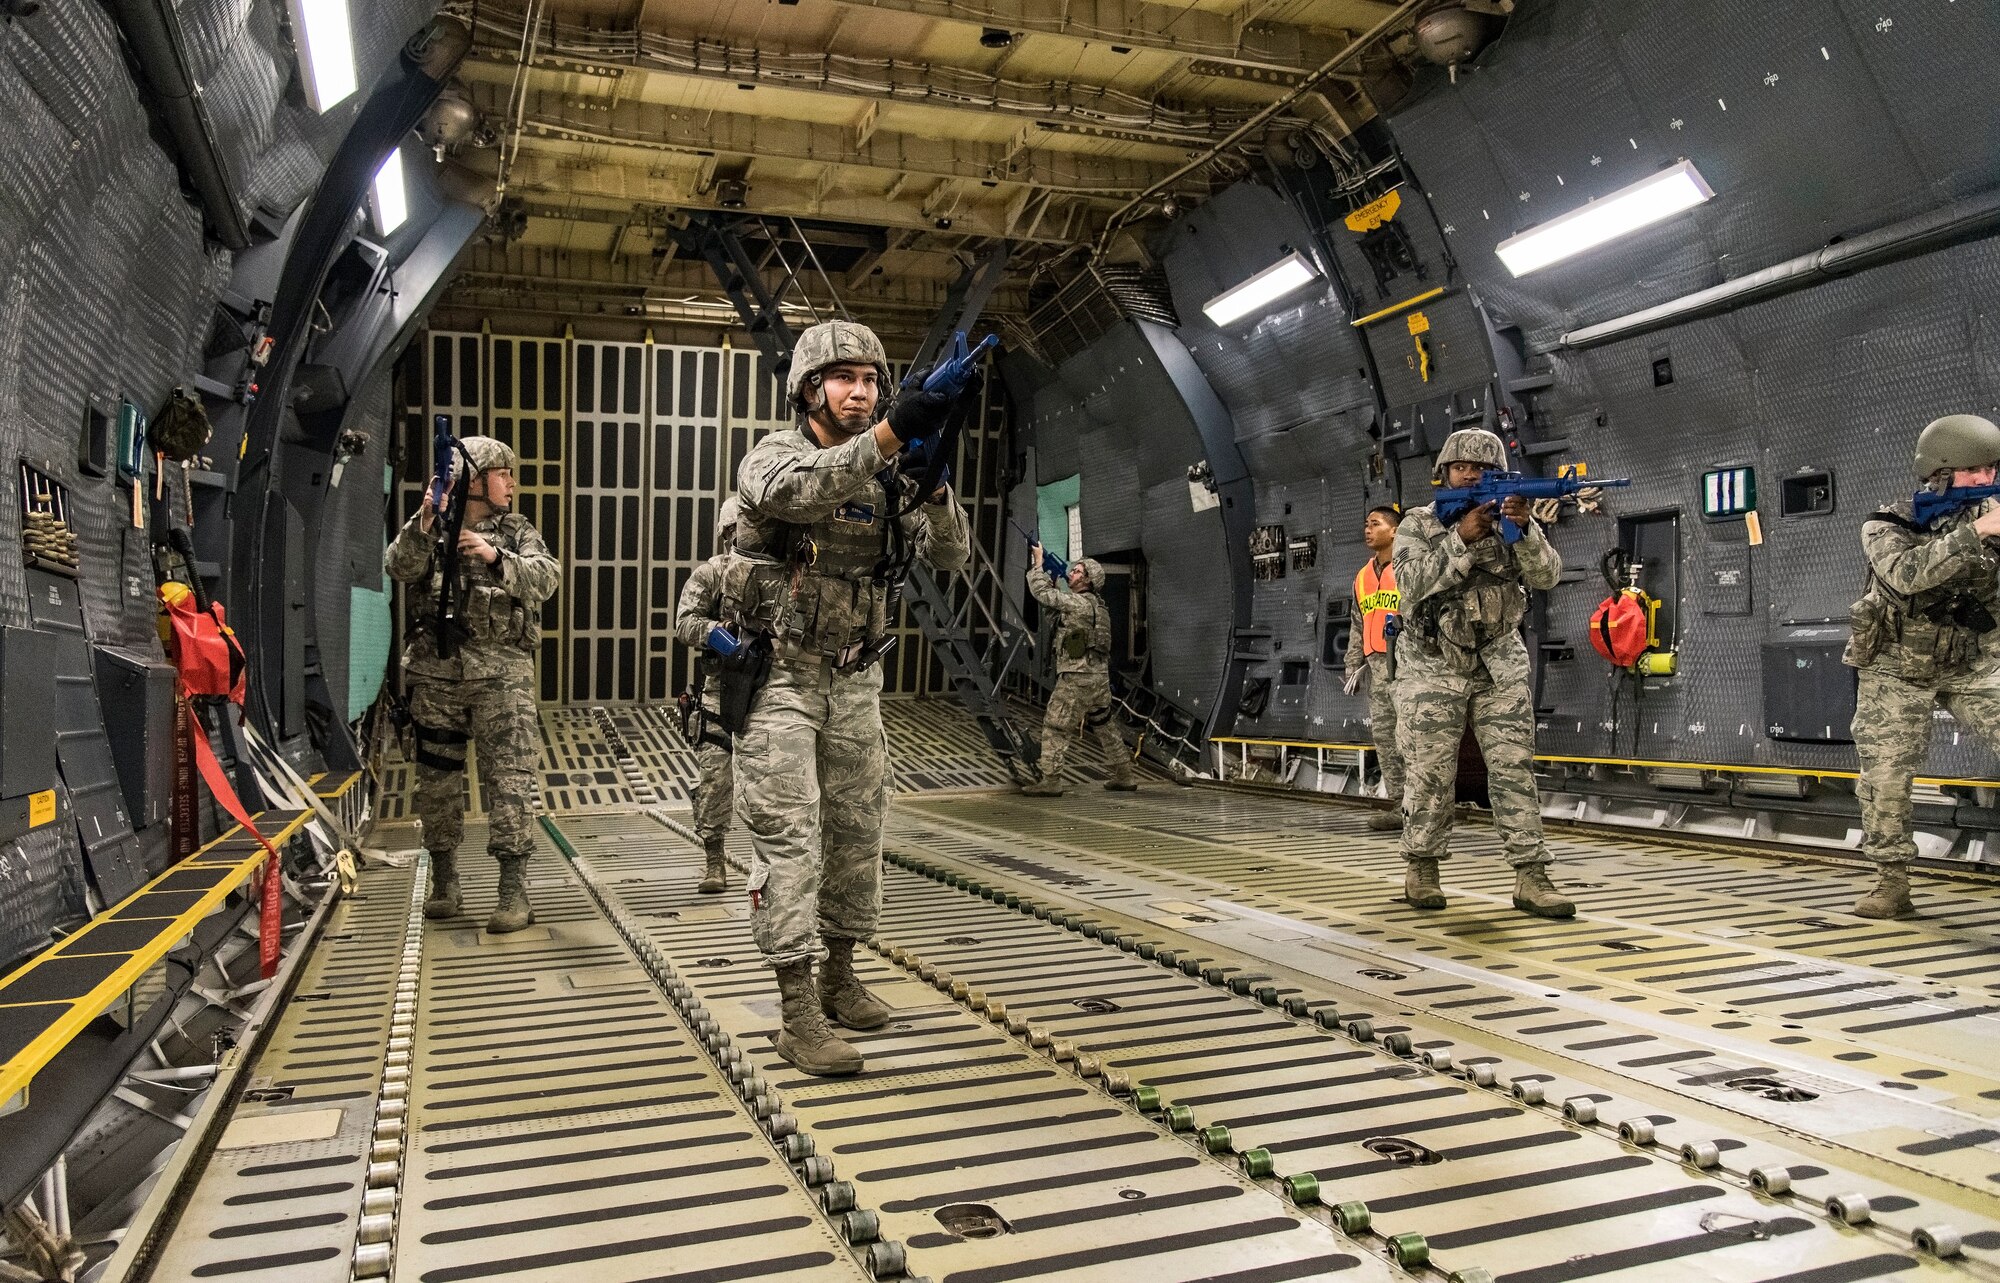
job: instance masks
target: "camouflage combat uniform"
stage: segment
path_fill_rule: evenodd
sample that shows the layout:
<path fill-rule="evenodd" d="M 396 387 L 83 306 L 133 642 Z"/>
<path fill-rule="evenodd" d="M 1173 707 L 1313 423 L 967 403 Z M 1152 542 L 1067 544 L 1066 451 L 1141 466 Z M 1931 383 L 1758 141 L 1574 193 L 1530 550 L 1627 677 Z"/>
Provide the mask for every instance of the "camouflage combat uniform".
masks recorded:
<path fill-rule="evenodd" d="M 437 530 L 423 531 L 420 511 L 406 523 L 384 553 L 384 568 L 393 579 L 416 586 L 408 595 L 412 608 L 402 660 L 416 739 L 416 805 L 435 866 L 447 867 L 463 836 L 463 783 L 468 739 L 478 746 L 480 772 L 487 792 L 488 850 L 507 869 L 511 861 L 525 861 L 533 850 L 533 806 L 540 741 L 534 686 L 534 657 L 540 638 L 539 608 L 559 587 L 560 567 L 531 522 L 516 513 L 501 513 L 470 526 L 501 551 L 494 566 L 463 552 L 457 562 L 464 629 L 449 658 L 438 657 L 433 631 L 442 570 L 436 559 Z"/>
<path fill-rule="evenodd" d="M 726 861 L 721 854 L 730 823 L 734 795 L 732 739 L 720 724 L 717 679 L 711 673 L 703 683 L 700 708 L 693 716 L 695 762 L 698 774 L 693 797 L 693 822 L 709 864 L 701 889 L 719 891 L 726 887 Z M 728 554 L 721 553 L 696 567 L 681 591 L 675 617 L 675 636 L 706 662 L 708 634 L 721 621 L 723 568 Z"/>
<path fill-rule="evenodd" d="M 1991 501 L 1938 520 L 1928 532 L 1914 527 L 1908 498 L 1879 511 L 1862 525 L 1861 536 L 1868 569 L 1866 590 L 1851 612 L 1852 635 L 1843 659 L 1860 672 L 1852 731 L 1861 765 L 1857 791 L 1863 818 L 1863 852 L 1884 866 L 1904 866 L 1918 854 L 1912 836 L 1912 784 L 1926 759 L 1932 736 L 1933 709 L 1942 703 L 1960 727 L 2000 753 L 2000 631 L 1992 626 L 2000 614 L 2000 556 L 1972 529 L 1975 518 L 1992 507 Z"/>
<path fill-rule="evenodd" d="M 1468 548 L 1455 529 L 1442 526 L 1432 505 L 1411 510 L 1399 526 L 1392 557 L 1401 597 L 1403 627 L 1396 644 L 1397 721 L 1407 772 L 1402 850 L 1405 858 L 1445 859 L 1454 815 L 1453 795 L 1459 742 L 1468 719 L 1487 764 L 1494 817 L 1509 863 L 1518 868 L 1548 864 L 1552 858 L 1544 844 L 1538 794 L 1532 766 L 1535 732 L 1531 702 L 1529 658 L 1519 630 L 1527 606 L 1523 586 L 1545 591 L 1556 583 L 1562 569 L 1559 555 L 1535 522 L 1527 522 L 1521 541 L 1510 546 L 1495 531 Z"/>
<path fill-rule="evenodd" d="M 872 651 L 888 633 L 888 587 L 875 576 L 893 543 L 881 454 L 869 433 L 823 449 L 804 426 L 767 435 L 745 458 L 738 475 L 741 513 L 724 580 L 725 614 L 733 627 L 775 639 L 772 671 L 736 740 L 737 809 L 755 849 L 750 879 L 753 933 L 767 960 L 778 967 L 827 957 L 821 936 L 852 942 L 873 936 L 879 912 L 882 828 L 887 804 L 887 750 L 880 712 L 882 674 Z M 960 570 L 970 559 L 968 518 L 949 496 L 941 505 L 921 503 L 900 521 L 900 538 L 915 557 L 942 571 Z"/>
<path fill-rule="evenodd" d="M 1115 723 L 1108 667 L 1112 643 L 1110 608 L 1096 591 L 1080 592 L 1059 589 L 1042 564 L 1035 564 L 1028 572 L 1027 585 L 1034 599 L 1057 617 L 1053 632 L 1058 677 L 1048 703 L 1042 730 L 1039 766 L 1045 787 L 1031 791 L 1049 796 L 1060 792 L 1060 773 L 1079 730 L 1096 739 L 1113 787 L 1121 790 L 1133 785 L 1132 755 Z M 1082 565 L 1093 587 L 1101 586 L 1102 570 L 1086 558 Z"/>

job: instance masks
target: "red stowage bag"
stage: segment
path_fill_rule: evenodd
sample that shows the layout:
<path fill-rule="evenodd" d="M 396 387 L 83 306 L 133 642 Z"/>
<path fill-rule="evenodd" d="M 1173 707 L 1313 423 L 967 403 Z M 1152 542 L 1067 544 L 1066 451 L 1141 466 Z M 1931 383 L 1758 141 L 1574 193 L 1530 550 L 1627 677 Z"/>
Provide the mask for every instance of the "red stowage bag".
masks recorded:
<path fill-rule="evenodd" d="M 1607 661 L 1619 667 L 1628 667 L 1637 662 L 1648 646 L 1648 623 L 1647 612 L 1638 594 L 1622 591 L 1602 601 L 1591 616 L 1589 633 L 1592 646 Z"/>

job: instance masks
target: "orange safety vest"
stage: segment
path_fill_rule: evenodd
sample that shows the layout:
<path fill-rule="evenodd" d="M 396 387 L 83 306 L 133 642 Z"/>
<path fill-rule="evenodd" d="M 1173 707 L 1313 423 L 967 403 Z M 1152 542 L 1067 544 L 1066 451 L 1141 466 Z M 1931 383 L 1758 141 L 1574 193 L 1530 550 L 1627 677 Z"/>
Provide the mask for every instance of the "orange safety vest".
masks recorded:
<path fill-rule="evenodd" d="M 1364 655 L 1389 654 L 1388 622 L 1400 609 L 1400 594 L 1396 586 L 1393 563 L 1378 569 L 1374 558 L 1370 557 L 1357 574 L 1354 583 L 1354 596 L 1362 616 Z"/>

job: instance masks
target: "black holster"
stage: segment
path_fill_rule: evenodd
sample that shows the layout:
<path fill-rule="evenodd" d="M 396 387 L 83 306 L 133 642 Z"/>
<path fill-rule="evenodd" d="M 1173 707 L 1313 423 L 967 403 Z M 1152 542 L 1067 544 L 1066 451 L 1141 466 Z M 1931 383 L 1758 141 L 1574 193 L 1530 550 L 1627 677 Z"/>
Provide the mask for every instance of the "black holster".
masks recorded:
<path fill-rule="evenodd" d="M 769 679 L 772 663 L 772 648 L 768 638 L 760 636 L 748 642 L 733 656 L 717 658 L 719 685 L 719 721 L 722 729 L 732 736 L 743 732 L 757 695 Z"/>

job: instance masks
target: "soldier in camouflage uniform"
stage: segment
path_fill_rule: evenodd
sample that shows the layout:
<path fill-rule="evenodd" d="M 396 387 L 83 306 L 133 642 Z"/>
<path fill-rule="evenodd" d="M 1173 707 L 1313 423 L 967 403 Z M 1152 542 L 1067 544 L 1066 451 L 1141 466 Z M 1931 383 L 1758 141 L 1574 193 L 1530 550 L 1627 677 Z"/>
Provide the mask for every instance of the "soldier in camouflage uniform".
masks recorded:
<path fill-rule="evenodd" d="M 1370 814 L 1365 824 L 1373 831 L 1393 831 L 1403 827 L 1402 807 L 1405 779 L 1404 759 L 1397 735 L 1395 637 L 1400 628 L 1400 598 L 1393 569 L 1392 548 L 1403 515 L 1393 506 L 1377 506 L 1365 514 L 1363 540 L 1373 555 L 1356 575 L 1345 663 L 1344 694 L 1353 695 L 1363 680 L 1367 680 L 1371 735 L 1378 755 L 1387 808 Z"/>
<path fill-rule="evenodd" d="M 1404 623 L 1396 644 L 1399 735 L 1406 760 L 1405 821 L 1401 849 L 1407 865 L 1404 897 L 1414 908 L 1441 908 L 1447 903 L 1438 880 L 1438 862 L 1447 857 L 1458 749 L 1468 719 L 1487 764 L 1495 824 L 1517 876 L 1513 903 L 1524 912 L 1551 918 L 1570 918 L 1575 906 L 1550 884 L 1533 760 L 1535 730 L 1529 686 L 1530 666 L 1520 629 L 1526 606 L 1524 587 L 1546 591 L 1557 582 L 1562 564 L 1522 498 L 1510 497 L 1498 510 L 1525 532 L 1513 546 L 1501 541 L 1492 504 L 1467 512 L 1449 528 L 1440 522 L 1433 504 L 1411 510 L 1398 527 L 1392 555 Z M 1451 433 L 1438 455 L 1433 479 L 1453 488 L 1473 485 L 1486 470 L 1506 468 L 1505 445 L 1490 431 L 1467 429 Z"/>
<path fill-rule="evenodd" d="M 706 858 L 704 873 L 697 889 L 704 894 L 719 894 L 727 889 L 728 866 L 724 848 L 733 805 L 732 739 L 721 726 L 713 664 L 708 643 L 710 631 L 722 621 L 722 574 L 739 511 L 736 498 L 723 502 L 718 518 L 716 554 L 694 569 L 681 592 L 676 609 L 675 632 L 680 641 L 694 651 L 703 675 L 691 714 L 683 725 L 690 728 L 698 772 L 693 801 L 694 827 L 703 844 Z"/>
<path fill-rule="evenodd" d="M 1857 789 L 1863 820 L 1863 852 L 1878 862 L 1878 884 L 1854 907 L 1856 915 L 1884 920 L 1913 914 L 1907 865 L 1917 854 L 1912 835 L 1912 784 L 1928 753 L 1934 710 L 1941 703 L 1960 726 L 2000 752 L 2000 559 L 1990 541 L 2000 536 L 2000 506 L 1989 499 L 1918 528 L 1909 498 L 1901 498 L 1864 521 L 1860 534 L 1868 566 L 1864 594 L 1851 609 L 1851 638 L 1843 659 L 1859 671 L 1853 734 L 1861 766 Z M 1913 465 L 1919 483 L 1932 489 L 1993 484 L 2000 455 L 2000 427 L 1979 416 L 1960 414 L 1937 419 L 1922 430 Z"/>
<path fill-rule="evenodd" d="M 919 497 L 890 465 L 904 442 L 934 436 L 943 426 L 953 398 L 919 389 L 903 391 L 884 418 L 878 404 L 890 377 L 885 352 L 873 332 L 850 321 L 816 324 L 799 337 L 786 392 L 799 418 L 795 430 L 772 432 L 754 447 L 738 471 L 738 528 L 724 574 L 725 617 L 740 636 L 771 645 L 773 663 L 736 739 L 737 808 L 752 838 L 754 857 L 749 880 L 754 938 L 776 972 L 783 1006 L 777 1053 L 811 1075 L 855 1073 L 863 1065 L 861 1055 L 827 1025 L 828 1017 L 851 1030 L 886 1024 L 891 1011 L 863 987 L 852 968 L 855 944 L 873 935 L 879 913 L 882 827 L 887 803 L 887 747 L 880 714 L 881 655 L 886 649 L 892 588 L 913 558 L 950 572 L 969 562 L 969 522 L 944 485 Z M 824 961 L 815 991 L 813 970 Z"/>
<path fill-rule="evenodd" d="M 1108 664 L 1112 643 L 1110 610 L 1100 594 L 1106 574 L 1096 559 L 1082 558 L 1070 565 L 1067 575 L 1068 592 L 1057 589 L 1044 564 L 1042 545 L 1038 543 L 1031 549 L 1027 585 L 1034 599 L 1057 617 L 1053 632 L 1058 677 L 1045 714 L 1039 767 L 1042 777 L 1021 790 L 1029 796 L 1062 796 L 1061 770 L 1079 729 L 1095 736 L 1111 778 L 1104 787 L 1111 791 L 1136 792 L 1131 755 L 1114 721 Z"/>
<path fill-rule="evenodd" d="M 457 460 L 455 483 L 469 486 L 458 548 L 456 619 L 463 627 L 447 659 L 439 656 L 434 633 L 443 572 L 437 552 L 436 512 L 430 493 L 384 552 L 385 572 L 398 581 L 415 586 L 403 662 L 416 738 L 416 803 L 431 861 L 431 888 L 423 912 L 430 919 L 452 918 L 461 910 L 456 854 L 463 832 L 463 786 L 466 744 L 476 743 L 488 800 L 488 849 L 500 866 L 499 899 L 486 927 L 495 934 L 520 930 L 535 920 L 525 892 L 525 867 L 534 847 L 532 804 L 540 742 L 533 684 L 541 605 L 557 591 L 561 569 L 532 524 L 512 510 L 514 452 L 501 441 L 475 435 L 461 441 L 473 475 L 465 479 L 466 459 Z"/>

